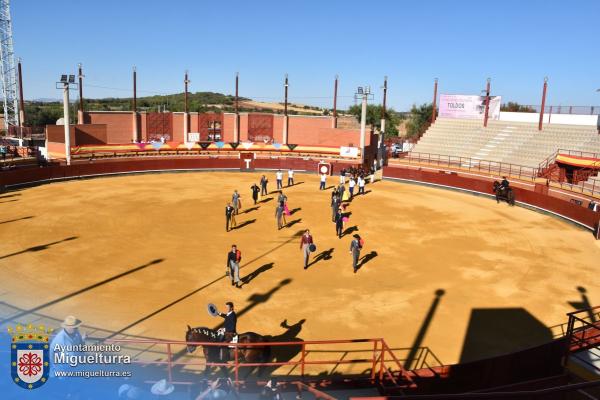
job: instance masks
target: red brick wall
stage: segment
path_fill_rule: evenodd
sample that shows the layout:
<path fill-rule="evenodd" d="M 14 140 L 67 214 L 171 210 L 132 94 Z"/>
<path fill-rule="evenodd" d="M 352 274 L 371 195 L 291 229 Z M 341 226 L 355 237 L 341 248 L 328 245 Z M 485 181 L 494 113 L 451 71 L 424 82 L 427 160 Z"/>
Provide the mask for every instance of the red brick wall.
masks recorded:
<path fill-rule="evenodd" d="M 70 125 L 70 134 L 71 146 L 98 144 L 107 144 L 107 125 L 103 124 L 86 124 L 84 125 Z M 46 131 L 48 142 L 64 144 L 64 125 L 47 125 Z"/>
<path fill-rule="evenodd" d="M 86 113 L 87 116 L 91 124 L 107 124 L 107 143 L 112 144 L 127 143 L 131 143 L 133 136 L 133 113 L 129 112 L 95 112 L 91 111 Z"/>

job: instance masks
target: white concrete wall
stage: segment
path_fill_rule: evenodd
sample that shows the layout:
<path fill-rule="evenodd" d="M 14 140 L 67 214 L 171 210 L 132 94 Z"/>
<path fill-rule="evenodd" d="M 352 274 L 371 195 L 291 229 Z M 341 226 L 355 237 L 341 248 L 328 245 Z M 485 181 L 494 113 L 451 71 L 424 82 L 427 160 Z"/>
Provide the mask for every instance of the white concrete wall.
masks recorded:
<path fill-rule="evenodd" d="M 545 123 L 574 125 L 595 126 L 599 126 L 599 115 L 586 115 L 564 114 L 549 114 L 545 113 L 543 121 Z M 539 122 L 539 113 L 511 112 L 502 112 L 501 111 L 499 121 L 526 122 L 535 123 Z"/>

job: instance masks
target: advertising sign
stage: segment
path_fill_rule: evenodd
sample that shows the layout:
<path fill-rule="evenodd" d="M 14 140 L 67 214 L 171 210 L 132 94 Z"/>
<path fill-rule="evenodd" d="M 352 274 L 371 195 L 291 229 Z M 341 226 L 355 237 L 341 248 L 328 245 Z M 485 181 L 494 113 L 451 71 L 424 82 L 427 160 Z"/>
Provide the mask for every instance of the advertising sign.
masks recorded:
<path fill-rule="evenodd" d="M 446 118 L 471 119 L 483 119 L 485 111 L 485 96 L 469 95 L 451 95 L 441 94 L 440 99 L 439 116 Z M 501 96 L 490 96 L 490 100 L 488 118 L 494 120 L 498 120 L 500 113 Z"/>

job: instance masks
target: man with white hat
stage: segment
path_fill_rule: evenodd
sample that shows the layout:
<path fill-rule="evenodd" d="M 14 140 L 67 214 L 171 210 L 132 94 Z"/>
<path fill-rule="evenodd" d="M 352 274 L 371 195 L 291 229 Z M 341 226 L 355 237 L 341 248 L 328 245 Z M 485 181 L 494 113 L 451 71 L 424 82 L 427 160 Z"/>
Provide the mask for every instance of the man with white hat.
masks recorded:
<path fill-rule="evenodd" d="M 61 324 L 62 329 L 54 338 L 51 343 L 51 347 L 54 348 L 56 344 L 66 346 L 81 345 L 85 344 L 86 335 L 81 335 L 78 328 L 83 322 L 74 316 L 67 316 Z"/>
<path fill-rule="evenodd" d="M 161 396 L 166 396 L 171 394 L 175 389 L 174 384 L 173 386 L 170 382 L 169 384 L 166 379 L 162 379 L 154 384 L 151 389 L 151 393 L 154 395 Z"/>
<path fill-rule="evenodd" d="M 78 328 L 83 322 L 74 316 L 67 316 L 61 324 L 62 329 L 56 335 L 51 342 L 50 350 L 55 352 L 64 353 L 65 357 L 72 355 L 82 354 L 79 352 L 66 350 L 64 346 L 73 346 L 84 345 L 86 336 L 85 334 L 81 335 Z M 58 364 L 53 364 L 55 368 L 58 367 Z"/>

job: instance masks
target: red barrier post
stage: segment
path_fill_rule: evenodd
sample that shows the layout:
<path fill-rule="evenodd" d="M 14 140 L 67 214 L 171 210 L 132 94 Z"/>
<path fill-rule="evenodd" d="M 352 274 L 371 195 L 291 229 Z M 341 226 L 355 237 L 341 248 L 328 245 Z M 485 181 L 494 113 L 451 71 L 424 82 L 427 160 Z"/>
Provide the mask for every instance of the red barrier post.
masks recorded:
<path fill-rule="evenodd" d="M 302 346 L 301 365 L 301 376 L 304 377 L 305 373 L 305 366 L 306 348 L 305 343 L 303 343 Z"/>
<path fill-rule="evenodd" d="M 172 382 L 172 355 L 171 344 L 169 343 L 167 343 L 167 347 L 168 365 L 168 381 L 169 383 Z"/>
<path fill-rule="evenodd" d="M 374 341 L 373 344 L 373 357 L 372 361 L 371 378 L 372 383 L 375 379 L 375 371 L 377 359 L 377 355 L 378 341 Z"/>
<path fill-rule="evenodd" d="M 385 367 L 385 351 L 383 343 L 383 339 L 382 341 L 381 358 L 380 363 L 379 378 L 380 384 L 383 379 L 383 374 Z"/>
<path fill-rule="evenodd" d="M 235 372 L 235 382 L 236 388 L 239 384 L 239 368 L 238 349 L 238 345 L 236 342 L 234 350 L 235 352 L 235 368 L 234 366 Z"/>

